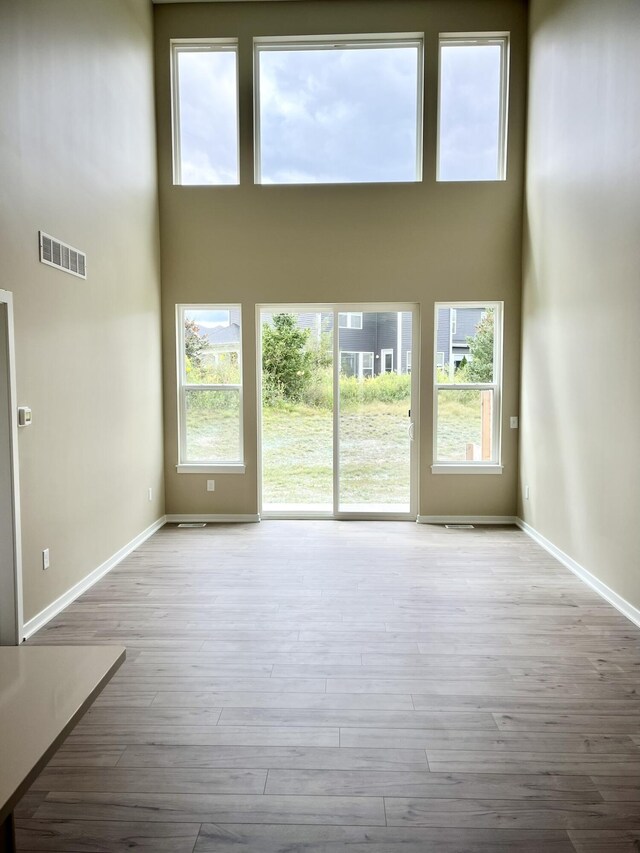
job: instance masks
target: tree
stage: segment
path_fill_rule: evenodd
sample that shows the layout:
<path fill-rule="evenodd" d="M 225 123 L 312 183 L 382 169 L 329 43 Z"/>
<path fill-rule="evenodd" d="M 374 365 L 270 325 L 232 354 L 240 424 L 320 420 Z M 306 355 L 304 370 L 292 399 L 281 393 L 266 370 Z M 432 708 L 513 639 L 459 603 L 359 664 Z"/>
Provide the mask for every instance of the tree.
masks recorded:
<path fill-rule="evenodd" d="M 308 342 L 307 347 L 312 357 L 311 364 L 313 373 L 322 371 L 332 367 L 333 359 L 333 343 L 331 331 L 322 330 L 319 338 L 310 338 Z"/>
<path fill-rule="evenodd" d="M 298 329 L 294 315 L 282 313 L 273 316 L 273 325 L 263 324 L 262 349 L 262 362 L 265 392 L 269 395 L 279 397 L 291 402 L 298 402 L 310 380 L 313 356 L 307 348 L 310 333 L 310 329 Z"/>
<path fill-rule="evenodd" d="M 476 335 L 467 338 L 470 357 L 468 361 L 467 372 L 468 382 L 493 382 L 494 352 L 494 309 L 488 309 L 476 327 Z"/>
<path fill-rule="evenodd" d="M 194 319 L 185 319 L 184 337 L 185 347 L 185 355 L 188 360 L 188 365 L 199 369 L 202 365 L 202 352 L 207 349 L 209 345 L 208 339 L 200 332 L 200 328 Z"/>

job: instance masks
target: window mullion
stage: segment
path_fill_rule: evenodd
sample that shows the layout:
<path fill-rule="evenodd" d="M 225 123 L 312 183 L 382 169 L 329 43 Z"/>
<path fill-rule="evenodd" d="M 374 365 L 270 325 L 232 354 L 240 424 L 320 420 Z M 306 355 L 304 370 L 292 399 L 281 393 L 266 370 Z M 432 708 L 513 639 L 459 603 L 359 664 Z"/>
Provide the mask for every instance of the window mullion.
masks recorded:
<path fill-rule="evenodd" d="M 240 384 L 201 384 L 203 383 L 192 384 L 184 383 L 183 388 L 187 391 L 234 391 L 240 391 L 243 386 Z"/>
<path fill-rule="evenodd" d="M 480 391 L 487 390 L 491 390 L 496 391 L 500 386 L 495 383 L 439 383 L 435 382 L 437 390 L 456 390 L 460 391 L 469 390 L 476 390 Z"/>

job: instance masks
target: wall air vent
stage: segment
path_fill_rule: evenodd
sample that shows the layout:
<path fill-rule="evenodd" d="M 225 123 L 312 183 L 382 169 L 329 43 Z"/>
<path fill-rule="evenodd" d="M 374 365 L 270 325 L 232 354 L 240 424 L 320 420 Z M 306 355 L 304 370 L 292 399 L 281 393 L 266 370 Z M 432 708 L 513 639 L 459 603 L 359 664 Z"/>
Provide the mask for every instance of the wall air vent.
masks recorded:
<path fill-rule="evenodd" d="M 49 235 L 44 232 L 40 231 L 39 236 L 40 262 L 44 263 L 81 278 L 86 279 L 86 255 L 78 250 Z"/>

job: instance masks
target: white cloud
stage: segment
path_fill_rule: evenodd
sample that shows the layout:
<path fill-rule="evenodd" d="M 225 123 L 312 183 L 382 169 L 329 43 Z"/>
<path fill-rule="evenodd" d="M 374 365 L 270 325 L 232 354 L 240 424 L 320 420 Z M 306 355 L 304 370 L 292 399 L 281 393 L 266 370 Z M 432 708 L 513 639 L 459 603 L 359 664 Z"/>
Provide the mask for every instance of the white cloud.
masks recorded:
<path fill-rule="evenodd" d="M 326 183 L 415 180 L 416 150 L 418 49 L 414 47 L 374 47 L 355 49 L 305 49 L 260 51 L 261 177 L 264 183 Z M 495 178 L 497 158 L 497 132 L 500 61 L 497 46 L 448 47 L 443 51 L 440 132 L 440 177 L 452 180 Z M 182 182 L 188 184 L 232 184 L 238 181 L 236 54 L 232 52 L 184 52 L 180 53 L 180 93 Z"/>
<path fill-rule="evenodd" d="M 229 326 L 230 322 L 230 312 L 226 310 L 211 310 L 195 309 L 185 311 L 185 318 L 196 322 L 198 326 L 211 329 L 214 328 Z"/>
<path fill-rule="evenodd" d="M 500 47 L 495 45 L 447 46 L 442 50 L 441 69 L 442 86 L 440 112 L 440 177 L 445 180 L 494 180 L 497 176 L 500 79 Z"/>
<path fill-rule="evenodd" d="M 375 47 L 362 49 L 263 51 L 260 56 L 262 179 L 265 183 L 391 181 L 415 179 L 418 51 L 415 47 L 392 48 Z"/>
<path fill-rule="evenodd" d="M 180 137 L 182 182 L 186 184 L 233 184 L 238 182 L 237 137 L 237 109 L 236 54 L 230 51 L 221 52 L 211 51 L 200 52 L 184 51 L 179 54 L 180 112 Z"/>

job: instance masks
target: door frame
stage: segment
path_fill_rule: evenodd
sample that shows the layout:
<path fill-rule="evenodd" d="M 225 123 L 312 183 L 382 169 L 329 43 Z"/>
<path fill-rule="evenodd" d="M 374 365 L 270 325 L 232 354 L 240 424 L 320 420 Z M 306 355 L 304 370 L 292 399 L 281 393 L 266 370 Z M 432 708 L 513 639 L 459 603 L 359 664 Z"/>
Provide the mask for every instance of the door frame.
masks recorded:
<path fill-rule="evenodd" d="M 391 372 L 391 373 L 396 372 L 394 356 L 392 348 L 384 348 L 380 350 L 381 366 L 380 374 Z M 386 370 L 385 359 L 388 354 L 392 355 L 391 356 L 391 370 L 389 371 Z M 401 354 L 398 360 L 401 364 Z"/>
<path fill-rule="evenodd" d="M 420 359 L 416 360 L 411 369 L 411 414 L 408 418 L 408 428 L 411 432 L 410 453 L 410 508 L 408 512 L 339 512 L 339 432 L 340 420 L 339 397 L 339 369 L 335 369 L 335 365 L 339 365 L 339 339 L 338 314 L 347 312 L 412 313 L 412 352 L 421 352 L 420 335 L 420 304 L 400 302 L 387 303 L 375 302 L 350 302 L 346 303 L 256 303 L 256 369 L 257 433 L 257 467 L 258 511 L 260 518 L 276 519 L 383 520 L 415 521 L 418 515 L 419 499 L 420 413 L 419 389 Z M 334 403 L 333 410 L 333 508 L 330 512 L 304 511 L 263 511 L 262 392 L 262 342 L 261 313 L 266 310 L 271 312 L 310 313 L 334 313 L 333 356 L 334 363 L 333 378 Z"/>
<path fill-rule="evenodd" d="M 8 433 L 10 478 L 9 489 L 9 502 L 11 509 L 12 542 L 9 546 L 13 553 L 8 570 L 11 575 L 0 578 L 0 589 L 4 593 L 1 597 L 0 608 L 5 603 L 1 617 L 3 622 L 7 622 L 9 628 L 2 628 L 0 643 L 6 645 L 19 645 L 24 638 L 21 531 L 19 475 L 16 376 L 15 365 L 15 345 L 13 303 L 13 293 L 0 289 L 0 305 L 5 305 L 4 321 L 0 315 L 0 322 L 4 323 L 4 335 L 6 342 L 5 360 L 8 397 L 7 402 L 9 429 Z M 4 402 L 0 400 L 0 405 L 4 406 Z"/>

